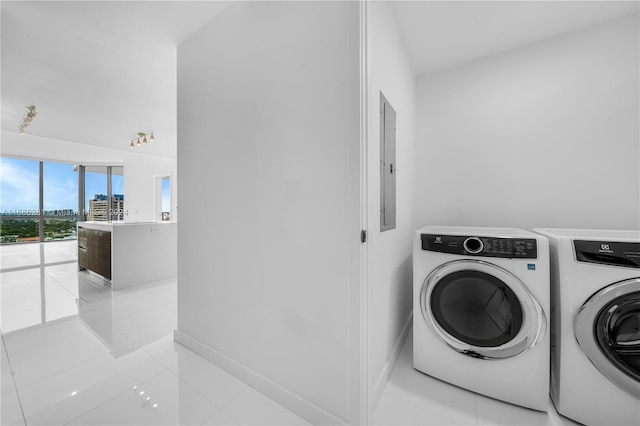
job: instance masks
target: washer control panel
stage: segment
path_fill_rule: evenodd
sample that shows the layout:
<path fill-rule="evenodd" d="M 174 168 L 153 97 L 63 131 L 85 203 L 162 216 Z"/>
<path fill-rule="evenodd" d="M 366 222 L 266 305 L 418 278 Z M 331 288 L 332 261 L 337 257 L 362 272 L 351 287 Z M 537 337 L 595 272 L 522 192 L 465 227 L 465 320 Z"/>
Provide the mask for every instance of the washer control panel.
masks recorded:
<path fill-rule="evenodd" d="M 502 238 L 475 236 L 442 235 L 430 234 L 421 234 L 421 240 L 422 250 L 461 255 L 474 255 L 487 257 L 510 258 L 537 259 L 537 243 L 536 239 L 521 238 Z"/>
<path fill-rule="evenodd" d="M 574 246 L 577 261 L 582 262 L 602 264 L 612 266 L 617 266 L 635 268 L 640 268 L 640 242 L 614 242 L 600 241 L 574 240 Z"/>

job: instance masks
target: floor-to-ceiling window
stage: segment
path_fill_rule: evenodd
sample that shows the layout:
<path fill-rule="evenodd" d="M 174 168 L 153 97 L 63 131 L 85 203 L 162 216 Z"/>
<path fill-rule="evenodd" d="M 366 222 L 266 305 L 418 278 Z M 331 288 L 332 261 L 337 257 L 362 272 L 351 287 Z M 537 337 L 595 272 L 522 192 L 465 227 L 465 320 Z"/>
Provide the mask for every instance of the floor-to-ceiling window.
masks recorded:
<path fill-rule="evenodd" d="M 70 164 L 49 162 L 43 162 L 43 172 L 42 176 L 43 186 L 43 236 L 45 241 L 76 238 L 76 224 L 78 220 L 77 208 L 78 202 L 78 175 L 77 168 Z"/>
<path fill-rule="evenodd" d="M 39 223 L 40 163 L 36 161 L 13 158 L 0 158 L 0 199 L 2 219 L 0 225 L 0 243 L 12 242 L 39 241 Z"/>
<path fill-rule="evenodd" d="M 84 207 L 85 211 L 85 220 L 90 221 L 108 221 L 108 185 L 107 172 L 108 170 L 106 166 L 85 166 L 84 179 L 85 192 L 84 197 L 85 203 Z"/>
<path fill-rule="evenodd" d="M 111 169 L 111 207 L 110 216 L 111 220 L 123 220 L 125 211 L 124 206 L 124 167 L 120 166 L 112 166 Z"/>
<path fill-rule="evenodd" d="M 76 239 L 76 230 L 78 198 L 78 173 L 72 164 L 31 160 L 8 157 L 1 157 L 0 162 L 1 181 L 0 186 L 0 208 L 1 212 L 0 231 L 0 243 L 17 243 L 72 239 Z"/>
<path fill-rule="evenodd" d="M 98 221 L 123 220 L 125 212 L 124 203 L 124 166 L 82 166 L 59 162 L 34 160 L 9 157 L 0 157 L 0 243 L 22 243 L 77 239 L 77 220 L 94 220 Z"/>
<path fill-rule="evenodd" d="M 124 167 L 120 166 L 84 166 L 84 173 L 80 172 L 80 180 L 84 179 L 84 213 L 83 217 L 88 221 L 104 221 L 123 220 L 124 214 Z"/>

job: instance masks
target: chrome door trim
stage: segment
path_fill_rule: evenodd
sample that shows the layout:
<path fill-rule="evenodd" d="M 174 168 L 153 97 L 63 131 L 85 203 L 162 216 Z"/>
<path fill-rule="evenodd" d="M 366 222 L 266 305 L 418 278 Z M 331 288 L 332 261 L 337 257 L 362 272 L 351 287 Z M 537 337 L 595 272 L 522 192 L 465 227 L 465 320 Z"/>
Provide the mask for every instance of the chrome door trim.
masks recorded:
<path fill-rule="evenodd" d="M 478 260 L 463 259 L 444 263 L 432 271 L 423 283 L 420 296 L 420 302 L 423 318 L 432 331 L 449 346 L 457 352 L 474 357 L 488 360 L 509 358 L 524 352 L 533 347 L 543 338 L 547 328 L 547 318 L 541 306 L 522 281 L 505 269 L 489 262 Z M 466 270 L 482 272 L 494 276 L 503 282 L 513 291 L 521 305 L 523 314 L 523 322 L 521 328 L 513 339 L 503 345 L 492 347 L 483 347 L 472 345 L 462 341 L 451 335 L 437 322 L 429 306 L 433 289 L 440 280 L 451 273 Z"/>
<path fill-rule="evenodd" d="M 591 296 L 582 306 L 576 315 L 574 321 L 574 331 L 577 342 L 591 363 L 608 379 L 619 387 L 635 397 L 640 399 L 640 383 L 622 371 L 607 357 L 598 344 L 595 337 L 595 322 L 602 309 L 617 298 L 640 291 L 640 278 L 625 280 L 609 285 Z"/>

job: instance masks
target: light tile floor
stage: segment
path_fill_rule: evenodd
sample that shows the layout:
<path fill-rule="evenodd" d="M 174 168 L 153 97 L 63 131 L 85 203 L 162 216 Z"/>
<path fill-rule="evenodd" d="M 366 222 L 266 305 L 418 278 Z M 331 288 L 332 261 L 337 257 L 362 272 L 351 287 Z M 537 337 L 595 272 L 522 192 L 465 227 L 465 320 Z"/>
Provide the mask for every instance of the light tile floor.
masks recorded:
<path fill-rule="evenodd" d="M 520 407 L 474 393 L 433 378 L 413 369 L 413 345 L 411 331 L 405 342 L 373 417 L 373 424 L 380 425 L 499 425 L 509 426 L 522 425 L 577 426 L 578 424 L 558 414 L 550 400 L 548 412 L 541 412 Z"/>
<path fill-rule="evenodd" d="M 1 425 L 91 425 L 98 424 L 121 425 L 202 424 L 211 425 L 271 424 L 309 425 L 305 420 L 199 356 L 173 341 L 172 333 L 176 326 L 177 282 L 173 281 L 159 282 L 114 292 L 100 279 L 86 272 L 78 272 L 74 241 L 0 246 L 1 344 L 1 384 L 0 421 Z"/>
<path fill-rule="evenodd" d="M 0 268 L 2 283 L 2 300 L 0 320 L 0 328 L 4 333 L 78 314 L 76 300 L 78 296 L 77 245 L 75 240 L 61 242 L 1 245 L 0 250 Z"/>
<path fill-rule="evenodd" d="M 113 293 L 100 279 L 85 272 L 78 273 L 75 255 L 76 241 L 50 243 L 1 246 L 0 250 L 2 398 L 0 405 L 1 425 L 82 425 L 103 424 L 118 425 L 203 424 L 207 425 L 308 424 L 305 420 L 172 340 L 172 332 L 176 327 L 176 281 L 149 284 Z M 449 385 L 412 369 L 412 339 L 408 337 L 371 421 L 377 425 L 576 425 L 571 421 L 558 415 L 550 403 L 548 413 L 537 412 L 498 401 Z"/>

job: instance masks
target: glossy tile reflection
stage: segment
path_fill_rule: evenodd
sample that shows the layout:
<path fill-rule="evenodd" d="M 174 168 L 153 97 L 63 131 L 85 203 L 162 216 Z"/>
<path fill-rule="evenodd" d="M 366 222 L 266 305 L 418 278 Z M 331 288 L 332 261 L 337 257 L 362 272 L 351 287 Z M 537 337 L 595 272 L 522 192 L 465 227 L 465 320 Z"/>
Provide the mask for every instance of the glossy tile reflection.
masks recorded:
<path fill-rule="evenodd" d="M 173 341 L 173 331 L 176 327 L 177 284 L 175 280 L 147 284 L 115 292 L 101 279 L 88 273 L 78 271 L 68 242 L 16 246 L 9 250 L 0 247 L 2 258 L 1 286 L 2 304 L 2 394 L 0 420 L 2 425 L 91 425 L 95 424 L 126 425 L 198 424 L 211 425 L 287 425 L 310 424 L 302 418 L 186 348 Z M 521 408 L 466 391 L 415 371 L 412 366 L 412 339 L 408 338 L 370 422 L 382 425 L 576 425 L 569 420 L 558 415 L 550 404 L 548 414 Z M 56 259 L 53 264 L 40 261 L 47 258 Z M 8 264 L 17 266 L 5 269 Z"/>
<path fill-rule="evenodd" d="M 151 378 L 133 386 L 113 399 L 81 416 L 70 423 L 80 425 L 117 424 L 158 425 L 162 424 L 171 425 L 184 424 L 188 425 L 201 424 L 220 409 L 171 372 L 166 370 Z"/>
<path fill-rule="evenodd" d="M 78 286 L 76 241 L 62 241 L 53 243 L 11 244 L 0 246 L 0 279 L 2 283 L 0 290 L 0 328 L 5 333 L 53 321 L 62 318 L 77 315 L 78 311 L 76 300 Z"/>
<path fill-rule="evenodd" d="M 176 327 L 177 285 L 175 280 L 147 284 L 115 292 L 100 278 L 85 272 L 78 272 L 74 257 L 75 241 L 50 243 L 0 247 L 2 258 L 1 286 L 2 304 L 2 395 L 0 415 L 1 424 L 14 425 L 108 424 L 112 425 L 175 424 L 309 424 L 301 418 L 201 357 L 173 341 L 173 331 Z M 245 411 L 254 413 L 253 417 L 247 418 Z"/>
<path fill-rule="evenodd" d="M 397 361 L 372 419 L 374 424 L 379 425 L 530 425 L 580 426 L 578 424 L 557 414 L 550 400 L 548 412 L 542 412 L 523 408 L 474 393 L 433 378 L 413 369 L 412 355 L 413 349 L 412 336 L 410 332 Z"/>

